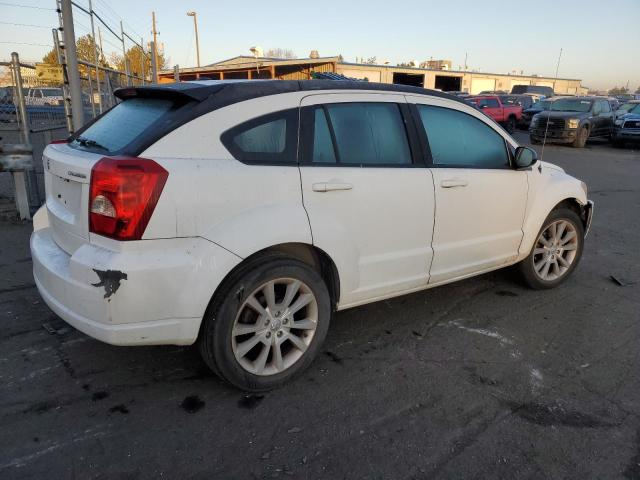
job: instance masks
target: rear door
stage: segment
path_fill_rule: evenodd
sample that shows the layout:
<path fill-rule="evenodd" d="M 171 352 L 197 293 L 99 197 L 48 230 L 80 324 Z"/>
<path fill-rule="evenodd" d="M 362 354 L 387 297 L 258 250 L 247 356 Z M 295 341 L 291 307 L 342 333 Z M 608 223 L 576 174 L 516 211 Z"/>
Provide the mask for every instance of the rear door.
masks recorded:
<path fill-rule="evenodd" d="M 503 136 L 479 114 L 465 105 L 456 105 L 437 99 L 426 99 L 422 97 L 410 97 L 408 101 L 416 103 L 415 111 L 422 127 L 421 134 L 425 135 L 430 153 L 435 190 L 436 206 L 433 240 L 434 255 L 430 275 L 430 283 L 444 282 L 501 266 L 515 259 L 523 234 L 522 230 L 528 189 L 527 172 L 511 169 L 509 148 Z"/>
<path fill-rule="evenodd" d="M 310 95 L 301 100 L 302 140 L 299 158 L 304 204 L 309 217 L 314 244 L 334 258 L 340 274 L 341 306 L 349 306 L 396 293 L 424 287 L 428 282 L 428 272 L 432 257 L 431 243 L 434 215 L 434 198 L 432 174 L 422 161 L 419 152 L 412 151 L 411 146 L 416 137 L 415 127 L 408 114 L 406 102 L 402 95 L 386 94 L 338 93 Z"/>

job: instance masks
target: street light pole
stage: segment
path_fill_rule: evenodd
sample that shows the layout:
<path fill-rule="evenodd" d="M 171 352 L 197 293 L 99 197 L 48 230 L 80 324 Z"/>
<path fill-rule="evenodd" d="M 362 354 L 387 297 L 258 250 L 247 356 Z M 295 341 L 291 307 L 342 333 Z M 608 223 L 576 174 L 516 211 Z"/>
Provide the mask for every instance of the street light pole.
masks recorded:
<path fill-rule="evenodd" d="M 187 16 L 189 16 L 193 17 L 194 21 L 195 34 L 197 61 L 197 67 L 200 67 L 200 63 L 199 42 L 198 32 L 197 17 L 197 13 L 194 11 L 189 11 L 191 12 L 187 12 Z"/>

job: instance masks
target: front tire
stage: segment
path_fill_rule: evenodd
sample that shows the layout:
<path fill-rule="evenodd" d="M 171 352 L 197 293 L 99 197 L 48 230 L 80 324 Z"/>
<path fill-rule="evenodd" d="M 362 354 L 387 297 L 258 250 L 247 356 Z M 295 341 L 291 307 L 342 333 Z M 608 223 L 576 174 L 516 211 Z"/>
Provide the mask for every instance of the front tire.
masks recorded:
<path fill-rule="evenodd" d="M 319 351 L 328 331 L 331 314 L 331 302 L 327 287 L 320 275 L 308 265 L 295 259 L 277 253 L 266 255 L 250 261 L 242 267 L 220 288 L 205 315 L 198 342 L 202 357 L 209 367 L 224 380 L 245 391 L 258 392 L 277 388 L 307 368 Z"/>
<path fill-rule="evenodd" d="M 587 140 L 589 136 L 589 129 L 586 125 L 580 128 L 580 129 L 577 133 L 576 137 L 572 145 L 575 148 L 583 148 L 586 144 Z"/>
<path fill-rule="evenodd" d="M 548 216 L 539 232 L 530 254 L 517 265 L 526 284 L 533 289 L 549 289 L 557 286 L 568 278 L 575 269 L 582 255 L 584 239 L 584 227 L 580 218 L 573 210 L 565 207 L 553 210 Z"/>

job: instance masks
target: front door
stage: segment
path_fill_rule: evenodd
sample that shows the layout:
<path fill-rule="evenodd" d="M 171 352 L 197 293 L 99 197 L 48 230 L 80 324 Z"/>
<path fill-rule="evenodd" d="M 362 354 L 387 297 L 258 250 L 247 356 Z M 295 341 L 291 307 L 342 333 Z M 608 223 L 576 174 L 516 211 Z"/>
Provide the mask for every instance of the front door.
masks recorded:
<path fill-rule="evenodd" d="M 428 272 L 432 257 L 431 245 L 434 214 L 434 198 L 432 174 L 415 151 L 411 151 L 409 135 L 415 136 L 404 96 L 391 94 L 338 93 L 310 95 L 301 101 L 301 147 L 299 156 L 303 198 L 310 222 L 314 245 L 327 253 L 335 262 L 340 275 L 340 307 L 350 306 L 414 289 L 425 287 L 428 282 Z"/>
<path fill-rule="evenodd" d="M 435 189 L 436 207 L 433 241 L 434 257 L 430 272 L 430 283 L 437 283 L 462 277 L 501 266 L 515 259 L 523 236 L 522 227 L 526 204 L 528 186 L 526 172 L 514 170 L 510 164 L 509 147 L 497 127 L 491 125 L 483 119 L 481 114 L 466 106 L 452 107 L 450 103 L 443 104 L 437 100 L 423 100 L 412 96 L 409 102 L 417 102 L 416 112 L 424 129 L 430 151 Z"/>

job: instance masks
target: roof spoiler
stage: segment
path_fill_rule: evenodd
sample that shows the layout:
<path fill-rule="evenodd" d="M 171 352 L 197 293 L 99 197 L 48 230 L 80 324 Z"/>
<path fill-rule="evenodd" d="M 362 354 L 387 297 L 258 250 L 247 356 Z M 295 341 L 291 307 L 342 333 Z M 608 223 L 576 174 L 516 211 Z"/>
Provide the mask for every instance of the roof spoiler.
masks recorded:
<path fill-rule="evenodd" d="M 210 86 L 194 87 L 194 84 L 184 83 L 173 83 L 164 85 L 155 85 L 120 88 L 114 91 L 114 96 L 122 100 L 133 98 L 158 98 L 175 99 L 180 98 L 200 102 L 204 100 L 222 88 L 222 84 L 218 89 L 214 89 Z"/>

